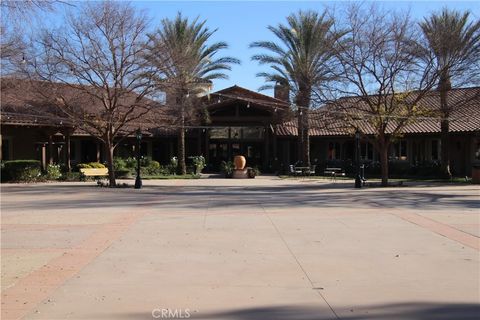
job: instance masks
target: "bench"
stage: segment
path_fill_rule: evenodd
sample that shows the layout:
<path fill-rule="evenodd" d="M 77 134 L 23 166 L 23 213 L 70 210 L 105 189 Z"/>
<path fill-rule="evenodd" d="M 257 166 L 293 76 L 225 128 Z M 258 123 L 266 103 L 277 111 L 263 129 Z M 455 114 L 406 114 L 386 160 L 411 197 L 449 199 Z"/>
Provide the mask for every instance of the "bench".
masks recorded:
<path fill-rule="evenodd" d="M 108 176 L 108 168 L 82 168 L 78 170 L 85 176 L 88 177 L 104 177 Z"/>
<path fill-rule="evenodd" d="M 339 176 L 345 176 L 345 174 L 341 168 L 329 168 L 327 167 L 324 172 L 325 175 L 329 175 L 333 181 L 336 181 L 336 177 Z"/>

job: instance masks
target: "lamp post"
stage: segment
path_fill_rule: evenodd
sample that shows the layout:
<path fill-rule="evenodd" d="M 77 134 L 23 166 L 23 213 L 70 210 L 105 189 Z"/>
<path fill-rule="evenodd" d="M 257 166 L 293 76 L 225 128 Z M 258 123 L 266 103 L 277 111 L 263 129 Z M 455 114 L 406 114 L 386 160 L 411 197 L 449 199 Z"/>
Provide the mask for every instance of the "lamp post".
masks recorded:
<path fill-rule="evenodd" d="M 355 184 L 355 188 L 361 188 L 362 186 L 361 176 L 360 171 L 360 133 L 358 129 L 357 129 L 355 133 L 355 137 L 356 153 L 355 151 L 356 157 L 356 169 Z"/>
<path fill-rule="evenodd" d="M 135 189 L 141 189 L 142 187 L 142 181 L 140 175 L 140 156 L 141 158 L 140 147 L 141 143 L 142 135 L 140 128 L 138 128 L 136 132 L 136 136 L 137 144 L 136 148 L 137 154 L 137 174 L 135 182 Z"/>

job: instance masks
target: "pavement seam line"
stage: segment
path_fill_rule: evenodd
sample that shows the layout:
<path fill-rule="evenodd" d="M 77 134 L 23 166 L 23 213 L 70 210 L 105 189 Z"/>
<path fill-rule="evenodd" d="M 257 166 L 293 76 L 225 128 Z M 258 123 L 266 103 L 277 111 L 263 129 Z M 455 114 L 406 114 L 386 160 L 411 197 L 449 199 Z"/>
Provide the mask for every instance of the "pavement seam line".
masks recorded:
<path fill-rule="evenodd" d="M 469 233 L 462 231 L 451 226 L 435 220 L 418 214 L 413 212 L 399 212 L 392 212 L 391 214 L 403 220 L 429 231 L 442 236 L 450 240 L 461 244 L 469 247 L 475 250 L 480 251 L 480 238 Z"/>
<path fill-rule="evenodd" d="M 264 207 L 260 204 L 261 207 L 265 215 L 268 219 L 278 235 L 293 258 L 298 266 L 309 282 L 312 290 L 316 287 L 313 283 L 313 282 L 306 271 L 303 267 L 294 253 L 291 249 L 283 236 L 280 232 L 278 228 L 269 215 L 266 211 Z M 318 295 L 320 295 L 320 296 L 327 305 L 331 311 L 334 315 L 336 319 L 341 319 L 330 304 L 326 299 L 322 293 L 321 293 L 317 290 L 315 290 Z"/>
<path fill-rule="evenodd" d="M 124 215 L 116 221 L 109 224 L 102 225 L 90 236 L 84 240 L 80 246 L 76 246 L 66 250 L 64 254 L 53 259 L 44 266 L 33 271 L 23 278 L 18 281 L 14 286 L 3 291 L 1 295 L 2 304 L 6 301 L 5 305 L 10 305 L 10 310 L 5 314 L 6 309 L 2 308 L 2 317 L 8 317 L 8 319 L 20 319 L 31 313 L 39 304 L 54 293 L 60 287 L 80 272 L 86 267 L 96 258 L 106 250 L 117 240 L 140 218 L 147 214 L 145 212 L 133 214 L 129 213 Z M 47 283 L 43 285 L 43 290 L 36 292 L 30 292 L 30 297 L 26 296 L 27 288 L 31 288 L 31 283 L 38 283 L 38 278 L 43 278 Z M 28 304 L 22 304 L 20 300 L 15 298 L 23 295 L 24 299 L 31 298 Z M 99 248 L 93 248 L 90 243 L 95 240 L 100 243 Z M 73 256 L 81 260 L 76 264 L 72 264 L 71 260 Z M 100 238 L 105 235 L 110 236 L 105 239 Z M 62 262 L 67 263 L 67 266 L 62 267 Z"/>

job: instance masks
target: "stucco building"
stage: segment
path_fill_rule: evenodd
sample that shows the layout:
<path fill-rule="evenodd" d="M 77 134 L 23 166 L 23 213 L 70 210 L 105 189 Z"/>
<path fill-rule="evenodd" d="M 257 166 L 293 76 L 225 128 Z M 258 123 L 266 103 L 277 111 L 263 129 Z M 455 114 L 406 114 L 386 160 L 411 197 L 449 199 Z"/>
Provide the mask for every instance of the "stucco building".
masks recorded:
<path fill-rule="evenodd" d="M 216 171 L 221 161 L 231 160 L 235 154 L 245 155 L 249 166 L 257 166 L 266 172 L 281 171 L 298 160 L 296 119 L 288 101 L 288 93 L 277 87 L 274 98 L 236 86 L 212 93 L 201 100 L 208 115 L 196 123 L 186 127 L 186 156 L 204 155 L 208 165 L 207 170 Z M 68 163 L 72 166 L 78 163 L 94 161 L 105 161 L 103 146 L 84 130 L 79 123 L 74 123 L 51 106 L 35 104 L 36 96 L 29 91 L 28 85 L 21 81 L 2 78 L 1 99 L 1 122 L 2 160 L 23 159 L 39 159 L 44 166 L 49 163 Z M 470 175 L 472 164 L 480 160 L 480 87 L 451 90 L 450 102 L 457 105 L 451 115 L 450 136 L 452 171 L 457 176 Z M 330 109 L 326 106 L 310 112 L 310 135 L 311 161 L 321 168 L 332 162 L 344 165 L 352 162 L 355 154 L 353 130 L 339 117 L 333 118 L 324 116 Z M 390 160 L 398 165 L 441 161 L 440 121 L 433 118 L 414 121 L 404 129 L 402 138 L 391 145 Z M 143 135 L 141 153 L 161 163 L 168 163 L 177 151 L 176 128 L 168 121 L 158 120 L 142 124 Z M 378 154 L 370 143 L 364 139 L 361 144 L 361 160 L 372 164 L 378 161 Z M 134 136 L 126 138 L 116 150 L 117 156 L 126 157 L 134 155 Z M 438 92 L 432 92 L 418 104 L 435 112 L 439 107 Z M 362 131 L 368 136 L 375 134 L 365 121 Z M 168 108 L 168 98 L 166 104 L 159 104 L 157 108 Z"/>

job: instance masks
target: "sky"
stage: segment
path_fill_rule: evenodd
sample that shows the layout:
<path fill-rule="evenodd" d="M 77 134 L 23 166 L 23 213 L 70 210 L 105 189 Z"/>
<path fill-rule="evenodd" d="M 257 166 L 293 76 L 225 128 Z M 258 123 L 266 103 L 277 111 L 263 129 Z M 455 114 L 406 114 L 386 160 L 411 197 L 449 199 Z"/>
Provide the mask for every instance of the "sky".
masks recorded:
<path fill-rule="evenodd" d="M 268 67 L 258 65 L 256 61 L 251 61 L 251 56 L 260 51 L 247 48 L 252 41 L 267 40 L 274 40 L 273 36 L 267 29 L 268 25 L 277 25 L 285 22 L 288 15 L 299 10 L 312 9 L 321 11 L 327 6 L 341 7 L 345 2 L 335 1 L 198 1 L 150 1 L 131 1 L 132 6 L 145 10 L 151 20 L 152 29 L 159 24 L 162 18 L 174 18 L 178 11 L 185 16 L 192 18 L 200 17 L 201 20 L 207 20 L 206 25 L 211 29 L 219 29 L 212 37 L 212 42 L 225 41 L 229 44 L 229 48 L 223 51 L 221 55 L 234 57 L 241 60 L 241 65 L 233 66 L 232 71 L 228 72 L 229 80 L 214 80 L 214 91 L 235 85 L 241 86 L 255 91 L 264 84 L 263 79 L 256 77 L 257 72 L 265 71 Z M 473 18 L 480 19 L 480 6 L 477 0 L 464 2 L 456 1 L 386 1 L 378 3 L 387 9 L 402 10 L 410 10 L 412 17 L 419 20 L 431 13 L 446 7 L 463 11 L 470 10 Z M 271 94 L 270 90 L 262 93 Z"/>

